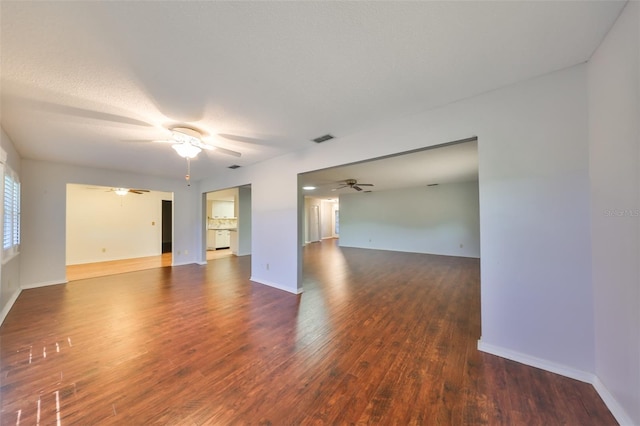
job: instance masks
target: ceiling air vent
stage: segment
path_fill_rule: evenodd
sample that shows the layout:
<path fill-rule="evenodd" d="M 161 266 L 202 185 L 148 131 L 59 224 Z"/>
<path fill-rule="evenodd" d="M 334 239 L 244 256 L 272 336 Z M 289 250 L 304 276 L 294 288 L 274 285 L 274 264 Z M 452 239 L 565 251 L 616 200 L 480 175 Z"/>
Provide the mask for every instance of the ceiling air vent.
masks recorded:
<path fill-rule="evenodd" d="M 328 134 L 312 139 L 313 142 L 320 143 L 330 140 L 334 138 L 335 137 L 330 134 Z"/>
<path fill-rule="evenodd" d="M 242 167 L 239 165 L 235 164 L 228 167 L 230 169 L 236 169 Z"/>

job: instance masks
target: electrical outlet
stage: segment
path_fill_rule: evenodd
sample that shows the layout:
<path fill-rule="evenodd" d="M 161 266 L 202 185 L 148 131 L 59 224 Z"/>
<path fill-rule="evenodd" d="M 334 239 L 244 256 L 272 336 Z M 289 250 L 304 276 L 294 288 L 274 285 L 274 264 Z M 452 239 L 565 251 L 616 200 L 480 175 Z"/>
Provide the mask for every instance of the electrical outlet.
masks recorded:
<path fill-rule="evenodd" d="M 104 254 L 106 252 L 106 248 L 102 248 L 101 252 L 102 251 Z"/>
<path fill-rule="evenodd" d="M 463 248 L 463 244 L 461 242 L 459 245 L 460 248 Z"/>
<path fill-rule="evenodd" d="M 270 268 L 270 267 L 269 263 L 266 263 L 266 270 L 269 270 Z"/>
<path fill-rule="evenodd" d="M 184 254 L 187 255 L 188 255 L 189 251 L 188 253 L 188 250 L 184 250 Z"/>

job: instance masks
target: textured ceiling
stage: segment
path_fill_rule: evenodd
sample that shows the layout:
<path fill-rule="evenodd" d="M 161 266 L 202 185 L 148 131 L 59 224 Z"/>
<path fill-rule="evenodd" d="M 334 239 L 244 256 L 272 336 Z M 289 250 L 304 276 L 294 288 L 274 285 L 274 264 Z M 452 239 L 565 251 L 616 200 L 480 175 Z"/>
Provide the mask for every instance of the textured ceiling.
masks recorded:
<path fill-rule="evenodd" d="M 363 191 L 383 191 L 398 188 L 406 188 L 439 184 L 478 181 L 478 160 L 477 139 L 466 142 L 453 144 L 369 161 L 301 174 L 299 178 L 299 187 L 314 186 L 315 190 L 302 192 L 307 196 L 314 198 L 335 198 L 344 193 L 352 193 L 357 191 L 349 188 L 337 189 L 345 179 L 355 179 L 360 183 L 373 183 L 374 187 L 362 187 Z"/>
<path fill-rule="evenodd" d="M 240 159 L 217 152 L 202 156 L 193 162 L 192 179 L 200 179 L 215 170 L 233 164 L 248 165 L 286 152 L 310 147 L 312 138 L 331 132 L 337 137 L 332 143 L 376 123 L 460 99 L 587 61 L 622 9 L 624 2 L 208 2 L 54 2 L 2 1 L 0 5 L 1 79 L 1 124 L 23 157 L 174 177 L 184 174 L 184 163 L 168 145 L 139 141 L 166 137 L 166 127 L 188 123 L 208 132 L 208 143 L 243 153 Z"/>

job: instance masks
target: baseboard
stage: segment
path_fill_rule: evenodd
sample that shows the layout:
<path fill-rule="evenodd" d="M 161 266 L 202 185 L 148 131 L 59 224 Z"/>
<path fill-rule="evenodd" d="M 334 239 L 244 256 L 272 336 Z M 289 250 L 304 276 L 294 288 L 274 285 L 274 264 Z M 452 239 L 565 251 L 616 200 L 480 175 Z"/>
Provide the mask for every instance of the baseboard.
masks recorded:
<path fill-rule="evenodd" d="M 587 383 L 593 384 L 595 379 L 595 375 L 591 373 L 576 369 L 560 364 L 515 351 L 483 342 L 484 341 L 478 340 L 478 350 L 527 365 L 557 374 Z"/>
<path fill-rule="evenodd" d="M 621 406 L 598 377 L 594 374 L 575 369 L 559 364 L 511 350 L 486 343 L 478 340 L 478 350 L 527 365 L 587 383 L 591 384 L 602 399 L 605 404 L 620 425 L 635 425 L 631 418 Z"/>
<path fill-rule="evenodd" d="M 609 391 L 608 389 L 597 376 L 596 376 L 593 382 L 593 386 L 620 425 L 633 425 L 635 424 L 627 413 L 620 405 L 615 398 Z"/>
<path fill-rule="evenodd" d="M 13 306 L 16 301 L 22 290 L 21 289 L 17 289 L 11 296 L 8 301 L 4 308 L 0 312 L 0 325 L 3 323 L 10 310 Z"/>
<path fill-rule="evenodd" d="M 187 261 L 183 262 L 174 262 L 171 266 L 173 267 L 190 265 L 195 264 L 200 264 L 199 261 Z M 204 264 L 206 264 L 205 262 Z"/>
<path fill-rule="evenodd" d="M 21 289 L 25 290 L 27 289 L 31 289 L 49 286 L 54 285 L 67 284 L 68 282 L 67 280 L 59 281 L 60 280 L 57 280 L 53 281 L 43 282 L 39 283 L 27 284 L 21 286 Z"/>
<path fill-rule="evenodd" d="M 276 283 L 273 283 L 265 280 L 259 279 L 257 279 L 252 276 L 251 278 L 250 276 L 250 281 L 256 282 L 256 283 L 268 286 L 294 294 L 300 294 L 303 292 L 302 289 L 297 289 L 293 292 L 290 287 L 285 287 Z"/>

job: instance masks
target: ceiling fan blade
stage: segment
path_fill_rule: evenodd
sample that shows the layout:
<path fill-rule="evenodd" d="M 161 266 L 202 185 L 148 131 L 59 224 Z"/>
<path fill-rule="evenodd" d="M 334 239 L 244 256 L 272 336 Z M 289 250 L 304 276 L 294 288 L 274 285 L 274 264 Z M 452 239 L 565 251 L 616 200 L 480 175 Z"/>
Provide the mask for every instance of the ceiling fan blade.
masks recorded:
<path fill-rule="evenodd" d="M 125 139 L 127 140 L 122 140 L 123 142 L 134 143 L 162 143 L 175 144 L 176 142 L 172 140 L 149 139 Z"/>
<path fill-rule="evenodd" d="M 150 192 L 149 190 L 141 189 L 129 189 L 129 192 L 132 193 L 137 194 L 141 194 L 145 193 Z"/>
<path fill-rule="evenodd" d="M 231 150 L 217 146 L 212 147 L 217 151 L 224 154 L 237 157 L 241 157 L 242 154 L 239 152 Z"/>
<path fill-rule="evenodd" d="M 361 189 L 358 185 L 354 185 L 351 187 L 357 191 L 362 191 L 362 187 Z"/>
<path fill-rule="evenodd" d="M 201 141 L 200 142 L 194 143 L 193 144 L 193 145 L 205 150 L 213 150 L 218 151 L 221 153 L 237 157 L 241 157 L 241 153 L 231 150 L 217 146 L 208 144 Z"/>
<path fill-rule="evenodd" d="M 342 189 L 347 187 L 350 185 L 345 185 L 347 184 L 340 186 L 332 189 L 332 191 L 334 191 Z"/>
<path fill-rule="evenodd" d="M 243 136 L 231 134 L 227 134 L 221 133 L 216 135 L 219 136 L 223 138 L 235 141 L 240 142 L 257 145 L 268 145 L 268 142 L 265 141 L 260 139 Z"/>
<path fill-rule="evenodd" d="M 367 184 L 359 183 L 356 185 L 361 186 L 374 186 L 374 184 Z"/>
<path fill-rule="evenodd" d="M 66 105 L 49 102 L 23 98 L 14 98 L 14 102 L 29 107 L 52 113 L 75 116 L 103 121 L 109 121 L 124 124 L 147 127 L 153 127 L 153 125 L 144 121 L 133 118 L 111 113 L 92 110 Z"/>

